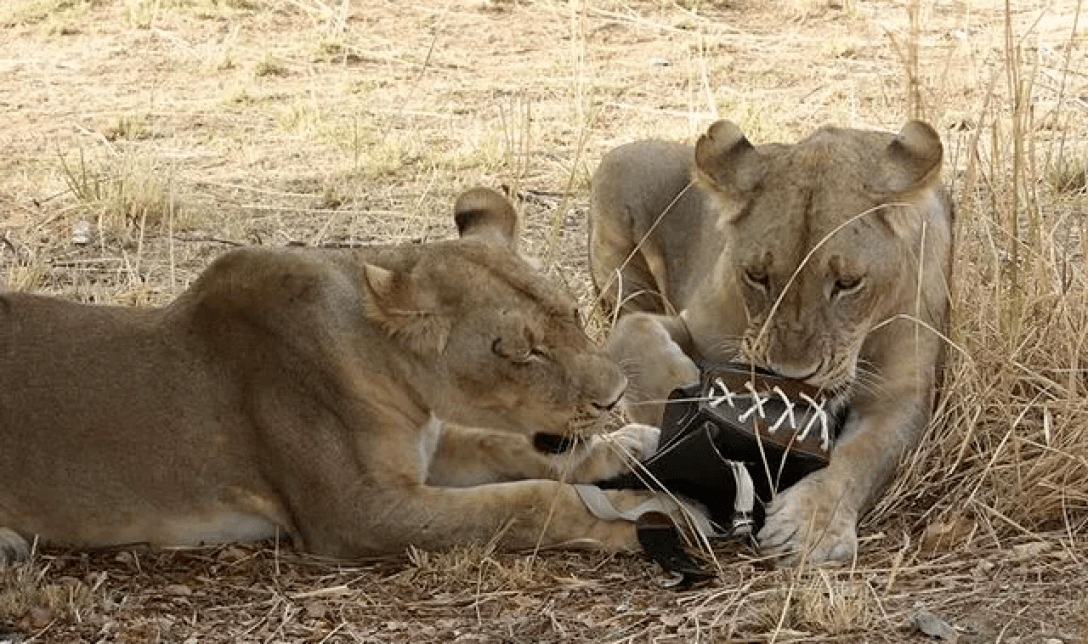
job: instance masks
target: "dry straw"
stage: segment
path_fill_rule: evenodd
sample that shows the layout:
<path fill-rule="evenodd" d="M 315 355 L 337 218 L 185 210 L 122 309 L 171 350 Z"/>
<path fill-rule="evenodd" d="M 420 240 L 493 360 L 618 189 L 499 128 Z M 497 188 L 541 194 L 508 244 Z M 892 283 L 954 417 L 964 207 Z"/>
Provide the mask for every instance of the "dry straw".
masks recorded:
<path fill-rule="evenodd" d="M 1040 33 L 1015 31 L 1012 11 L 1005 11 L 1004 78 L 995 77 L 982 108 L 974 117 L 952 174 L 958 213 L 951 338 L 958 350 L 950 350 L 938 412 L 925 439 L 873 519 L 893 516 L 914 517 L 915 528 L 956 523 L 962 540 L 947 547 L 964 547 L 974 540 L 996 543 L 1046 530 L 1082 535 L 1088 515 L 1088 355 L 1084 351 L 1088 320 L 1088 307 L 1081 223 L 1085 186 L 1046 179 L 1084 161 L 1083 140 L 1075 150 L 1065 135 L 1042 124 L 1068 122 L 1083 110 L 1059 88 L 1050 110 L 1039 111 L 1046 78 L 1069 79 L 1070 57 L 1045 62 L 1027 59 L 1028 44 L 1042 40 Z M 1066 35 L 1073 50 L 1080 16 L 1078 6 Z"/>

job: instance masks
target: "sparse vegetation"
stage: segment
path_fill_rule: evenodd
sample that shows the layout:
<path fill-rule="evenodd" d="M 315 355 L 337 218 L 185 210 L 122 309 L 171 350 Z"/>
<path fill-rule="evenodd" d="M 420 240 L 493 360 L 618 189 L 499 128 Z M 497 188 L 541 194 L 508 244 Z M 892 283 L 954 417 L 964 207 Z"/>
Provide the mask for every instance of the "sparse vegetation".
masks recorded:
<path fill-rule="evenodd" d="M 148 234 L 162 233 L 167 226 L 178 226 L 178 208 L 168 183 L 170 179 L 168 169 L 151 167 L 148 161 L 129 156 L 109 157 L 110 164 L 95 165 L 88 162 L 81 149 L 74 161 L 60 155 L 60 164 L 65 183 L 76 202 L 70 212 L 93 221 L 99 233 L 122 237 L 125 242 L 142 239 Z"/>
<path fill-rule="evenodd" d="M 101 0 L 26 0 L 26 1 L 7 3 L 0 7 L 0 28 L 8 28 L 43 23 L 52 18 L 72 16 L 101 4 Z"/>
<path fill-rule="evenodd" d="M 91 575 L 90 585 L 84 580 L 68 575 L 51 575 L 47 566 L 43 566 L 33 561 L 0 568 L 0 624 L 11 624 L 26 623 L 35 629 L 43 629 L 56 620 L 78 621 L 85 615 L 102 611 L 104 607 L 101 586 L 105 579 L 105 574 Z"/>
<path fill-rule="evenodd" d="M 1059 195 L 1063 194 L 1075 197 L 1082 196 L 1088 192 L 1088 159 L 1064 159 L 1061 166 L 1052 168 L 1047 178 L 1050 185 Z"/>
<path fill-rule="evenodd" d="M 807 633 L 820 632 L 832 637 L 869 631 L 878 625 L 879 609 L 874 590 L 863 581 L 855 581 L 841 575 L 824 571 L 805 571 L 784 583 L 780 581 L 760 594 L 760 600 L 755 605 L 754 618 L 766 632 Z"/>
<path fill-rule="evenodd" d="M 138 117 L 126 115 L 121 115 L 113 125 L 106 130 L 103 134 L 107 141 L 116 141 L 120 140 L 135 141 L 150 138 L 152 134 L 145 120 Z"/>
<path fill-rule="evenodd" d="M 254 70 L 254 75 L 258 77 L 281 76 L 286 76 L 288 71 L 285 65 L 275 59 L 271 56 L 267 56 L 257 64 Z"/>
<path fill-rule="evenodd" d="M 721 577 L 709 586 L 682 591 L 659 588 L 658 571 L 641 558 L 569 553 L 501 554 L 479 544 L 454 553 L 415 553 L 351 566 L 307 558 L 271 544 L 183 552 L 75 554 L 48 548 L 27 565 L 0 570 L 0 625 L 43 641 L 356 641 L 589 642 L 651 641 L 898 642 L 915 638 L 905 626 L 919 609 L 932 610 L 957 628 L 961 642 L 1088 641 L 1088 610 L 1081 580 L 1088 578 L 1088 260 L 1086 166 L 1088 151 L 1083 7 L 1075 0 L 1046 3 L 826 2 L 539 0 L 441 5 L 307 0 L 11 0 L 0 7 L 0 68 L 4 73 L 5 118 L 0 139 L 0 284 L 104 302 L 161 303 L 175 295 L 229 244 L 402 242 L 448 236 L 451 197 L 469 184 L 510 185 L 526 214 L 522 245 L 593 309 L 584 256 L 587 176 L 606 149 L 641 136 L 691 141 L 717 117 L 731 117 L 756 141 L 791 140 L 823 123 L 894 129 L 915 115 L 936 124 L 947 146 L 946 179 L 959 206 L 953 321 L 939 411 L 922 444 L 862 526 L 863 551 L 846 570 L 773 571 L 742 543 L 715 550 Z M 73 226 L 89 222 L 94 241 L 75 244 Z"/>

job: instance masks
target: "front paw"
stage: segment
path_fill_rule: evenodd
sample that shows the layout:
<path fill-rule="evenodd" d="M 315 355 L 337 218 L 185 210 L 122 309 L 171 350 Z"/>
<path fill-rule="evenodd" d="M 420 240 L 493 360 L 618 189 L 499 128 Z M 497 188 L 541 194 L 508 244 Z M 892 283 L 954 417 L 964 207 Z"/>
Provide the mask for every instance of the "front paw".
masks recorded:
<path fill-rule="evenodd" d="M 574 473 L 573 482 L 593 482 L 609 479 L 630 471 L 636 462 L 641 462 L 657 452 L 660 440 L 660 429 L 651 426 L 640 424 L 630 424 L 620 429 L 605 435 L 591 437 L 585 456 Z"/>
<path fill-rule="evenodd" d="M 655 425 L 660 424 L 669 394 L 676 388 L 698 382 L 700 374 L 698 367 L 672 338 L 659 317 L 647 314 L 633 314 L 621 318 L 611 333 L 607 350 L 608 355 L 621 366 L 628 379 L 628 388 L 623 399 L 623 409 L 632 421 Z"/>
<path fill-rule="evenodd" d="M 659 446 L 661 432 L 659 428 L 644 424 L 632 423 L 603 437 L 604 442 L 611 445 L 613 450 L 625 455 L 624 459 L 628 464 L 633 459 L 640 462 L 645 460 L 657 452 Z"/>
<path fill-rule="evenodd" d="M 808 476 L 777 496 L 768 508 L 765 523 L 757 536 L 761 552 L 778 558 L 779 563 L 790 565 L 803 561 L 816 564 L 832 561 L 845 561 L 854 558 L 857 548 L 856 528 L 858 512 L 845 493 L 844 486 L 836 485 L 825 469 Z"/>

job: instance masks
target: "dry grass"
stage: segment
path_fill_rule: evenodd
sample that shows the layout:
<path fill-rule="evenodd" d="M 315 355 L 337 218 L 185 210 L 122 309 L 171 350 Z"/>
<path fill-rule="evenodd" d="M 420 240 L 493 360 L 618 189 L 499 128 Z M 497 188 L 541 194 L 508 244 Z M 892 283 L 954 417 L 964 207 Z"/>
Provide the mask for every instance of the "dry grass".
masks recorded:
<path fill-rule="evenodd" d="M 917 610 L 929 608 L 957 627 L 962 642 L 1088 641 L 1088 562 L 1088 403 L 1085 173 L 1088 142 L 1085 18 L 1077 0 L 1042 3 L 853 1 L 731 2 L 453 0 L 444 4 L 305 0 L 13 0 L 0 7 L 0 70 L 5 118 L 0 133 L 0 284 L 102 302 L 161 303 L 176 295 L 214 255 L 233 244 L 407 241 L 448 236 L 451 196 L 469 184 L 510 185 L 523 197 L 524 245 L 591 308 L 584 256 L 586 179 L 605 149 L 644 136 L 690 141 L 718 115 L 738 121 L 753 140 L 792 139 L 825 122 L 892 129 L 916 114 L 938 125 L 949 151 L 946 177 L 959 203 L 953 321 L 944 393 L 932 428 L 878 507 L 865 519 L 863 552 L 854 566 L 831 570 L 771 571 L 742 545 L 718 549 L 721 577 L 708 587 L 676 593 L 658 588 L 657 571 L 638 558 L 548 552 L 532 558 L 471 547 L 450 554 L 418 553 L 350 566 L 307 558 L 269 545 L 186 552 L 39 553 L 31 564 L 0 573 L 0 622 L 39 641 L 294 641 L 327 642 L 922 641 L 904 627 Z M 76 244 L 72 233 L 85 221 L 92 229 L 91 243 Z"/>

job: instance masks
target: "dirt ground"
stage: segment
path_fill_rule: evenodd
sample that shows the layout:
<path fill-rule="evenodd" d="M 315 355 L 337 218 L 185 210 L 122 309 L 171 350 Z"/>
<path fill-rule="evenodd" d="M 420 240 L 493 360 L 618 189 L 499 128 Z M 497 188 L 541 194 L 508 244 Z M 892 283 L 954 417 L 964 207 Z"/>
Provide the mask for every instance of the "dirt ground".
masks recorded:
<path fill-rule="evenodd" d="M 504 186 L 519 198 L 523 245 L 592 310 L 585 254 L 587 178 L 604 151 L 645 136 L 692 142 L 716 117 L 736 120 L 754 142 L 795 139 L 824 123 L 895 130 L 910 117 L 926 117 L 946 139 L 948 182 L 960 204 L 959 325 L 951 334 L 974 358 L 951 360 L 948 395 L 922 450 L 863 525 L 862 553 L 854 566 L 776 571 L 744 543 L 717 549 L 718 579 L 682 592 L 663 588 L 660 570 L 640 557 L 576 553 L 500 554 L 475 545 L 453 553 L 418 553 L 348 565 L 306 557 L 276 543 L 178 552 L 121 551 L 87 554 L 45 549 L 28 565 L 0 569 L 0 642 L 899 642 L 931 639 L 912 624 L 928 610 L 952 627 L 944 642 L 1088 642 L 1088 454 L 1025 439 L 1023 454 L 1061 451 L 1067 463 L 1059 510 L 1039 509 L 1008 491 L 1031 493 L 1024 469 L 1013 468 L 1022 488 L 996 488 L 990 468 L 976 479 L 965 463 L 987 460 L 977 437 L 1001 424 L 998 419 L 967 437 L 957 419 L 986 417 L 1005 402 L 968 397 L 970 375 L 988 367 L 967 337 L 974 328 L 1003 333 L 999 318 L 968 318 L 975 278 L 1008 261 L 1000 231 L 1018 230 L 1019 202 L 1041 217 L 1047 238 L 1061 239 L 1061 266 L 1080 276 L 1088 140 L 1088 83 L 1084 17 L 1077 2 L 814 0 L 706 2 L 695 0 L 448 0 L 441 2 L 298 0 L 7 0 L 0 12 L 0 285 L 89 301 L 145 305 L 171 300 L 221 251 L 239 245 L 400 242 L 450 237 L 452 198 L 468 185 Z M 1051 432 L 1054 409 L 1070 445 L 1084 444 L 1083 382 L 1038 414 L 1038 432 Z M 1014 163 L 1015 141 L 1029 141 L 1033 184 Z M 1078 277 L 1052 287 L 1059 299 L 1081 286 Z M 1037 416 L 1016 410 L 1003 432 Z"/>

